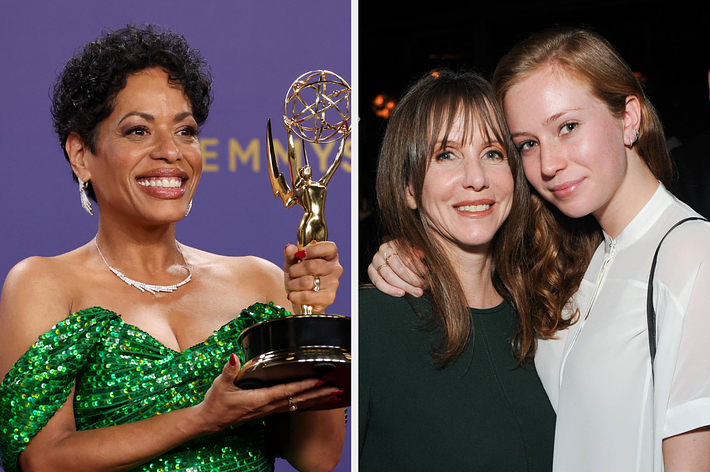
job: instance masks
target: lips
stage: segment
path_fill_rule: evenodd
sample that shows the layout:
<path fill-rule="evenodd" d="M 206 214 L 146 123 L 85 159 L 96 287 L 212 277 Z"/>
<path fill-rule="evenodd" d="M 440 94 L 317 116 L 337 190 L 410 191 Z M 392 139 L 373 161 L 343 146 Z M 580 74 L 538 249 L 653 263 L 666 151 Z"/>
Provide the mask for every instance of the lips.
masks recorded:
<path fill-rule="evenodd" d="M 186 172 L 176 168 L 162 168 L 160 169 L 155 169 L 136 177 L 136 181 L 143 191 L 157 198 L 179 198 L 185 193 L 186 189 L 185 184 L 189 178 Z"/>
<path fill-rule="evenodd" d="M 467 212 L 479 212 L 484 211 L 490 208 L 492 204 L 481 204 L 477 205 L 471 205 L 459 206 L 455 207 L 457 210 Z"/>
<path fill-rule="evenodd" d="M 147 187 L 170 188 L 178 188 L 182 186 L 183 179 L 177 177 L 164 177 L 160 178 L 145 178 L 137 179 L 138 184 Z"/>
<path fill-rule="evenodd" d="M 584 179 L 577 179 L 579 180 L 568 181 L 554 186 L 549 189 L 550 191 L 555 197 L 560 199 L 568 197 L 575 193 Z"/>
<path fill-rule="evenodd" d="M 495 204 L 495 201 L 488 199 L 479 199 L 481 200 L 459 202 L 453 206 L 456 211 L 463 214 L 475 216 L 482 216 L 491 213 L 492 209 Z"/>

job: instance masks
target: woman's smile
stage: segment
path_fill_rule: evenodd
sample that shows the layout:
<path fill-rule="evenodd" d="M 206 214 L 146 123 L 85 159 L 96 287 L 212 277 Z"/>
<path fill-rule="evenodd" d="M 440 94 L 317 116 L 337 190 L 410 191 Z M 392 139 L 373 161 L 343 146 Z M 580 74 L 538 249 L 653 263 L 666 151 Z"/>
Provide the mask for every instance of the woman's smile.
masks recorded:
<path fill-rule="evenodd" d="M 486 216 L 492 213 L 495 202 L 491 200 L 485 200 L 483 201 L 479 200 L 472 202 L 465 202 L 454 205 L 454 208 L 459 212 L 468 217 L 481 217 Z"/>
<path fill-rule="evenodd" d="M 116 97 L 114 110 L 101 125 L 95 156 L 89 161 L 91 177 L 102 212 L 112 207 L 123 207 L 122 212 L 136 212 L 151 220 L 176 221 L 183 217 L 201 175 L 202 159 L 200 147 L 197 137 L 197 124 L 192 114 L 190 103 L 181 88 L 169 83 L 167 74 L 159 69 L 148 69 L 128 77 L 125 88 Z"/>
<path fill-rule="evenodd" d="M 505 98 L 505 112 L 515 142 L 520 151 L 526 176 L 538 193 L 568 216 L 577 218 L 590 214 L 597 216 L 606 210 L 610 203 L 617 201 L 626 176 L 628 163 L 624 145 L 624 120 L 613 115 L 605 104 L 591 94 L 586 85 L 549 67 L 545 67 L 510 88 Z"/>
<path fill-rule="evenodd" d="M 170 168 L 160 168 L 149 172 L 136 178 L 136 182 L 141 186 L 143 191 L 152 196 L 158 198 L 164 198 L 168 199 L 175 198 L 179 198 L 186 193 L 186 184 L 189 178 L 187 173 L 180 169 Z"/>
<path fill-rule="evenodd" d="M 572 196 L 581 186 L 585 179 L 579 179 L 568 181 L 551 187 L 550 192 L 558 199 L 563 199 Z"/>
<path fill-rule="evenodd" d="M 482 247 L 487 249 L 494 236 L 509 214 L 514 187 L 513 178 L 502 145 L 487 138 L 492 134 L 481 130 L 465 131 L 463 117 L 458 116 L 444 143 L 443 131 L 436 144 L 423 182 L 420 211 L 433 233 L 449 244 L 459 247 Z M 411 208 L 417 208 L 413 195 L 409 200 Z"/>

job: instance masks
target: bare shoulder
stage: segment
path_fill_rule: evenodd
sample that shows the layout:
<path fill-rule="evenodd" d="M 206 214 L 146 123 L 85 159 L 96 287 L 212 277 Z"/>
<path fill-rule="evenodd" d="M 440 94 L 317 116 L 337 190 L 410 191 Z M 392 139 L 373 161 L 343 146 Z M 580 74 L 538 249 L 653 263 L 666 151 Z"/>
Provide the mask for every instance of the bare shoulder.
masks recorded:
<path fill-rule="evenodd" d="M 282 269 L 273 263 L 265 259 L 254 256 L 227 256 L 211 253 L 195 248 L 184 248 L 183 249 L 187 253 L 190 263 L 202 267 L 206 267 L 219 273 L 238 275 L 248 273 L 252 276 L 259 276 L 263 275 L 272 276 L 276 275 L 280 277 L 283 273 Z"/>
<path fill-rule="evenodd" d="M 65 260 L 58 257 L 42 257 L 34 256 L 21 261 L 11 269 L 5 280 L 0 298 L 0 322 L 17 316 L 18 311 L 25 311 L 29 308 L 39 308 L 61 304 L 65 309 L 70 309 L 70 298 L 66 292 L 67 272 L 68 266 Z M 39 312 L 37 316 L 44 316 Z"/>
<path fill-rule="evenodd" d="M 282 269 L 270 261 L 254 256 L 226 256 L 214 254 L 192 248 L 186 248 L 189 261 L 201 270 L 207 272 L 211 280 L 220 285 L 227 285 L 231 287 L 239 287 L 241 292 L 248 298 L 252 298 L 254 302 L 258 301 L 265 302 L 270 301 L 285 302 L 284 276 Z"/>
<path fill-rule="evenodd" d="M 0 344 L 3 348 L 0 352 L 0 374 L 4 375 L 10 367 L 37 339 L 42 334 L 48 331 L 53 325 L 67 317 L 71 312 L 71 299 L 72 273 L 78 254 L 69 253 L 58 257 L 30 257 L 20 262 L 10 270 L 5 280 L 0 297 Z"/>
<path fill-rule="evenodd" d="M 254 256 L 245 256 L 241 257 L 231 258 L 236 270 L 240 270 L 247 271 L 262 279 L 276 279 L 282 281 L 283 275 L 283 270 L 270 261 Z"/>

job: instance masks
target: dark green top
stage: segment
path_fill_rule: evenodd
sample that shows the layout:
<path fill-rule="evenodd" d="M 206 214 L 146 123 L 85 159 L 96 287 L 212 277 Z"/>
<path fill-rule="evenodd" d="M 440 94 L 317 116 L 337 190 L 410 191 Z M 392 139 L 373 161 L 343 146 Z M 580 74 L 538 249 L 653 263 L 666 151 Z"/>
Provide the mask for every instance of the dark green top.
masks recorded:
<path fill-rule="evenodd" d="M 361 289 L 359 296 L 359 427 L 360 471 L 515 471 L 551 471 L 555 415 L 533 366 L 517 367 L 511 349 L 511 337 L 518 318 L 506 301 L 491 309 L 471 309 L 475 335 L 473 347 L 469 344 L 461 357 L 444 369 L 437 367 L 430 354 L 431 341 L 437 339 L 437 333 L 418 328 L 421 321 L 406 299 L 390 297 L 374 289 Z M 425 300 L 411 298 L 412 304 L 426 316 L 431 308 Z"/>
<path fill-rule="evenodd" d="M 203 342 L 180 352 L 170 349 L 137 327 L 123 322 L 118 314 L 99 307 L 83 310 L 69 316 L 40 337 L 12 368 L 0 385 L 0 453 L 3 468 L 8 472 L 19 471 L 18 457 L 35 434 L 41 430 L 66 400 L 76 378 L 76 390 L 73 404 L 77 431 L 128 423 L 200 403 L 213 381 L 221 372 L 231 353 L 236 353 L 244 361 L 237 339 L 240 332 L 257 322 L 285 316 L 289 313 L 276 305 L 258 303 L 242 311 L 239 316 L 219 329 Z M 181 445 L 133 470 L 140 471 L 164 471 L 189 470 L 193 472 L 234 471 L 273 471 L 274 457 L 267 446 L 264 420 L 250 420 Z"/>

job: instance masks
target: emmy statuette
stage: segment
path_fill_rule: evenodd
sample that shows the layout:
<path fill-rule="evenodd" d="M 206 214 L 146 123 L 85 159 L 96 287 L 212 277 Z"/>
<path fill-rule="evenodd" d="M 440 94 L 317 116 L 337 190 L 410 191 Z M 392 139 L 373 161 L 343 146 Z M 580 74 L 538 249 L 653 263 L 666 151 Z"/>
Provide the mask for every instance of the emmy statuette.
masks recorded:
<path fill-rule="evenodd" d="M 341 163 L 346 139 L 350 133 L 350 86 L 340 77 L 326 69 L 305 73 L 293 82 L 285 98 L 283 121 L 287 134 L 288 149 L 287 154 L 289 181 L 280 170 L 272 139 L 271 120 L 267 122 L 267 156 L 270 180 L 274 196 L 280 197 L 285 207 L 290 208 L 297 204 L 303 209 L 303 216 L 297 229 L 297 245 L 300 250 L 314 242 L 328 241 L 328 229 L 324 212 L 328 184 Z M 257 388 L 310 377 L 319 377 L 343 391 L 340 402 L 326 404 L 312 409 L 340 408 L 350 404 L 350 318 L 345 316 L 313 313 L 312 306 L 301 305 L 301 314 L 259 323 L 244 330 L 239 338 L 245 354 L 246 361 L 235 382 L 241 388 Z M 336 157 L 322 177 L 316 180 L 308 160 L 305 143 L 323 144 L 340 141 Z M 294 136 L 302 140 L 303 162 L 300 168 Z"/>

